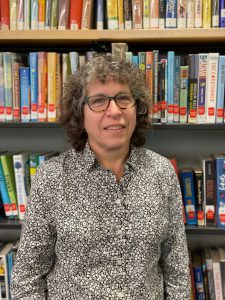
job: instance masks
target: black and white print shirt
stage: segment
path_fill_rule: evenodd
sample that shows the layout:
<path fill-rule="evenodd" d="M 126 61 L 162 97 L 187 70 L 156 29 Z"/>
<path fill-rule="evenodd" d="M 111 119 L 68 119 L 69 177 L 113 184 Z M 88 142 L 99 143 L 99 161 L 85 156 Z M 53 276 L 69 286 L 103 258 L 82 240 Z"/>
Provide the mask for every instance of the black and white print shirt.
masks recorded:
<path fill-rule="evenodd" d="M 190 285 L 187 247 L 182 216 L 182 202 L 178 180 L 171 164 L 167 159 L 147 149 L 132 147 L 129 158 L 125 165 L 124 174 L 119 183 L 111 171 L 104 168 L 98 163 L 88 144 L 82 152 L 77 152 L 72 149 L 59 156 L 48 161 L 39 168 L 32 186 L 26 214 L 22 230 L 20 245 L 13 271 L 11 288 L 12 300 L 40 300 L 44 299 L 53 300 L 105 300 L 109 299 L 144 300 L 190 300 Z"/>

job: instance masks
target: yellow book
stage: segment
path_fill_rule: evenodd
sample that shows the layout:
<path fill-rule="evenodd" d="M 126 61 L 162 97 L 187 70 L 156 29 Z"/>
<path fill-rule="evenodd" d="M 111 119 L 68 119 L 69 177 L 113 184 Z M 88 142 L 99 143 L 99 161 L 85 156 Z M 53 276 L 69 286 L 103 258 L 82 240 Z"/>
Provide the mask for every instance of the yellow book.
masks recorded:
<path fill-rule="evenodd" d="M 56 122 L 56 110 L 57 100 L 56 83 L 56 79 L 57 59 L 57 53 L 53 52 L 48 52 L 47 55 L 47 62 L 48 68 L 47 66 L 48 72 L 48 81 L 47 79 L 48 85 L 48 122 Z"/>
<path fill-rule="evenodd" d="M 211 0 L 203 0 L 203 28 L 210 28 L 211 26 Z"/>
<path fill-rule="evenodd" d="M 10 0 L 10 30 L 17 30 L 17 8 L 18 10 L 17 5 L 17 0 Z"/>
<path fill-rule="evenodd" d="M 117 0 L 107 0 L 107 19 L 108 29 L 118 29 L 118 4 Z"/>
<path fill-rule="evenodd" d="M 118 25 L 119 29 L 124 29 L 124 9 L 123 0 L 118 0 Z"/>

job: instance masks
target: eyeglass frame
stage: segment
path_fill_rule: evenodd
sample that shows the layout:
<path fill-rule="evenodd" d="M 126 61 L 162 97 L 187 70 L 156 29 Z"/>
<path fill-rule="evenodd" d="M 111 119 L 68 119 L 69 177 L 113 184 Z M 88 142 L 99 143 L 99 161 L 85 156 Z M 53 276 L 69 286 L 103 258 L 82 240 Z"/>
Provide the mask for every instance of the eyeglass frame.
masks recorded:
<path fill-rule="evenodd" d="M 114 100 L 118 108 L 125 110 L 125 109 L 129 109 L 135 106 L 136 104 L 136 100 L 131 94 L 131 98 L 134 99 L 134 104 L 131 106 L 126 108 L 122 108 L 117 104 L 117 100 L 116 98 L 117 96 L 122 94 L 123 93 L 119 93 L 114 96 L 100 95 L 87 96 L 84 96 L 83 101 L 84 104 L 87 103 L 89 108 L 94 112 L 103 112 L 107 110 L 110 104 L 110 101 L 113 100 Z M 108 105 L 104 110 L 96 111 L 91 108 L 89 103 L 89 99 L 92 97 L 96 97 L 98 96 L 103 96 L 107 98 L 108 98 Z"/>

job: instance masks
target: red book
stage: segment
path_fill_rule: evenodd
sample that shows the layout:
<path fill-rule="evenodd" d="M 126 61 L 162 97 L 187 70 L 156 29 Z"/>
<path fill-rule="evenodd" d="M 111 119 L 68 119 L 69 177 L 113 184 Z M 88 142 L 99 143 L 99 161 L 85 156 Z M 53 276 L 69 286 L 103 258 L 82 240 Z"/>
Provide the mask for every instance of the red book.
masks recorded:
<path fill-rule="evenodd" d="M 71 0 L 70 3 L 70 29 L 81 29 L 82 11 L 83 0 Z"/>
<path fill-rule="evenodd" d="M 0 3 L 1 20 L 1 30 L 9 30 L 10 25 L 9 8 L 9 0 L 1 0 Z"/>

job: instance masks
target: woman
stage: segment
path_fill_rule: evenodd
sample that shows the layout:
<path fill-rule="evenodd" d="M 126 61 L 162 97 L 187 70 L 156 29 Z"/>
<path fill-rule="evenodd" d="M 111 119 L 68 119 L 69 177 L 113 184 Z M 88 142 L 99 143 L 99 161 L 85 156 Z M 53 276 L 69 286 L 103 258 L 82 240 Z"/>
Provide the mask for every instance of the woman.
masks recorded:
<path fill-rule="evenodd" d="M 182 203 L 179 184 L 170 162 L 165 158 L 143 147 L 145 141 L 140 131 L 149 125 L 149 95 L 145 85 L 144 75 L 128 62 L 117 60 L 104 56 L 97 56 L 89 62 L 69 80 L 62 105 L 61 120 L 66 129 L 73 148 L 56 158 L 51 159 L 39 168 L 35 181 L 32 187 L 22 233 L 20 245 L 12 276 L 12 299 L 68 299 L 82 300 L 87 299 L 172 300 L 189 300 L 189 280 L 188 255 L 182 216 Z"/>

